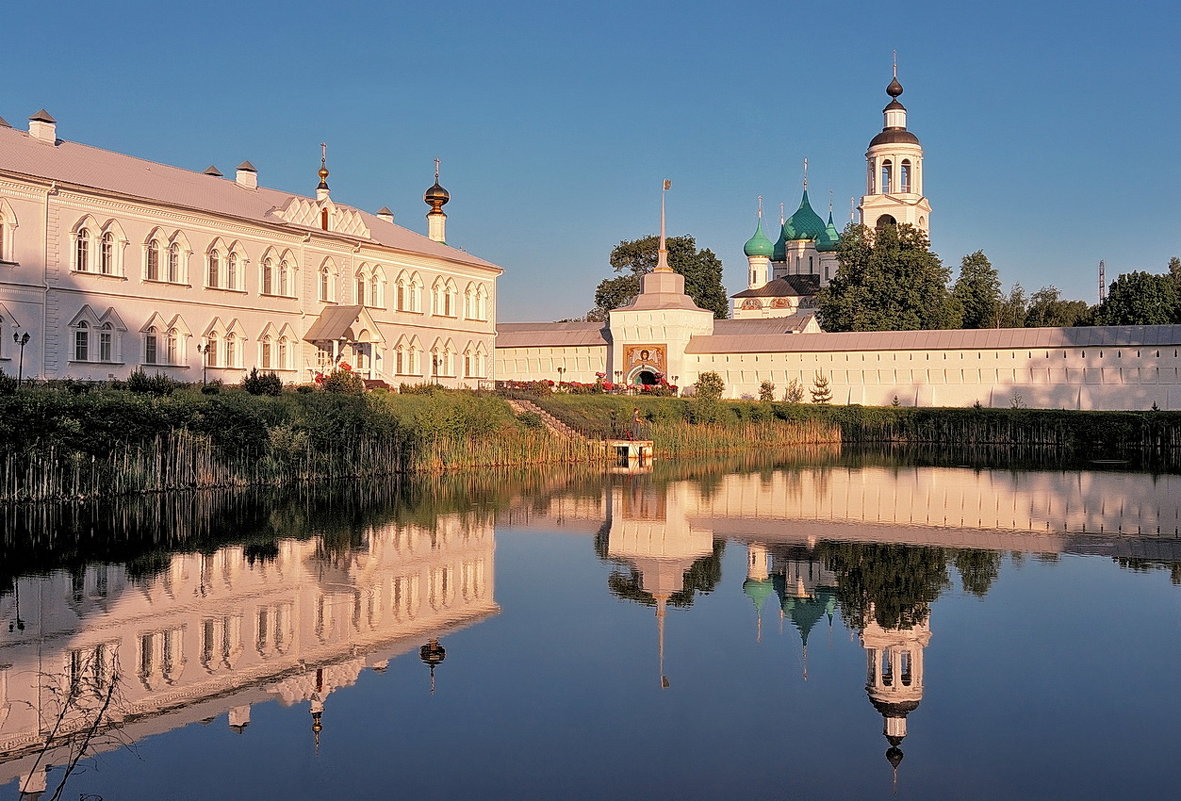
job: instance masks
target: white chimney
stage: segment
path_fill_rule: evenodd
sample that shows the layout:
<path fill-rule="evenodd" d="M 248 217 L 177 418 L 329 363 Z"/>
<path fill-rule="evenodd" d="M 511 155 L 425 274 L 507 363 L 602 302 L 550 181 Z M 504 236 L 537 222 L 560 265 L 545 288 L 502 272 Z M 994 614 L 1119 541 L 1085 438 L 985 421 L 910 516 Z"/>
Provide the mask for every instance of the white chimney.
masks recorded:
<path fill-rule="evenodd" d="M 248 161 L 244 161 L 237 167 L 236 176 L 236 183 L 241 186 L 251 189 L 256 189 L 258 185 L 257 169 Z"/>
<path fill-rule="evenodd" d="M 37 140 L 51 144 L 55 144 L 57 140 L 56 131 L 56 121 L 46 110 L 42 109 L 29 118 L 29 134 Z"/>
<path fill-rule="evenodd" d="M 390 223 L 394 223 L 394 213 L 387 207 L 383 207 L 374 214 L 377 218 Z"/>

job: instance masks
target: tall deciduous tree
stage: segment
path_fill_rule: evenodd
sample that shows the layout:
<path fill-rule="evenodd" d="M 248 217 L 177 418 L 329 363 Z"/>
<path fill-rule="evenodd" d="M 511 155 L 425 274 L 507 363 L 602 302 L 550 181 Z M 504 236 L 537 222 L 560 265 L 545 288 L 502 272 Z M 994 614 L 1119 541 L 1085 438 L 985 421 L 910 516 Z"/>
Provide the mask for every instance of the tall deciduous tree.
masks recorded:
<path fill-rule="evenodd" d="M 1095 311 L 1095 323 L 1101 325 L 1151 325 L 1176 323 L 1181 322 L 1181 288 L 1171 274 L 1159 275 L 1138 271 L 1119 276 L 1111 285 L 1105 301 Z"/>
<path fill-rule="evenodd" d="M 1025 314 L 1024 327 L 1071 327 L 1089 322 L 1090 308 L 1086 302 L 1081 300 L 1063 300 L 1058 289 L 1051 285 L 1040 289 L 1032 295 Z"/>
<path fill-rule="evenodd" d="M 1000 317 L 999 328 L 1020 328 L 1025 326 L 1028 302 L 1023 288 L 1020 283 L 1014 283 L 1007 296 L 1003 298 L 999 311 Z"/>
<path fill-rule="evenodd" d="M 620 242 L 611 252 L 609 259 L 611 266 L 620 275 L 600 281 L 595 293 L 595 308 L 589 313 L 588 318 L 605 320 L 609 310 L 630 304 L 640 292 L 642 276 L 654 270 L 658 259 L 659 238 L 654 235 L 640 239 Z M 728 297 L 722 282 L 722 263 L 710 249 L 698 250 L 694 237 L 690 236 L 667 237 L 668 263 L 671 268 L 685 277 L 685 291 L 700 308 L 712 311 L 715 317 L 721 319 L 728 316 Z"/>
<path fill-rule="evenodd" d="M 998 272 L 991 264 L 984 252 L 979 250 L 962 258 L 959 276 L 954 284 L 952 293 L 954 298 L 959 301 L 963 309 L 962 327 L 971 329 L 992 328 L 998 325 L 1001 304 L 1000 281 Z"/>
<path fill-rule="evenodd" d="M 926 233 L 909 225 L 887 225 L 874 232 L 859 224 L 849 224 L 841 236 L 837 252 L 839 263 L 837 273 L 829 285 L 820 291 L 817 298 L 819 320 L 825 331 L 860 331 L 942 329 L 959 327 L 963 311 L 948 289 L 950 272 L 930 249 Z"/>

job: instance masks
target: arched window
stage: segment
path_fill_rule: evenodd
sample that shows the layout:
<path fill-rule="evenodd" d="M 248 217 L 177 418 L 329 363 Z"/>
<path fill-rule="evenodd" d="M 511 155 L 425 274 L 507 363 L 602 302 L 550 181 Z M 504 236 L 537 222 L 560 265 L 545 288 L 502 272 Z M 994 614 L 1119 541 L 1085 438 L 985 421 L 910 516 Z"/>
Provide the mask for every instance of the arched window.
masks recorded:
<path fill-rule="evenodd" d="M 220 253 L 216 250 L 211 250 L 208 254 L 208 266 L 207 287 L 215 288 L 219 286 L 220 260 Z"/>
<path fill-rule="evenodd" d="M 114 273 L 114 233 L 107 231 L 101 235 L 100 242 L 100 249 L 99 270 L 101 274 L 110 275 Z"/>
<path fill-rule="evenodd" d="M 272 340 L 270 336 L 266 336 L 262 340 L 260 348 L 261 352 L 261 361 L 263 369 L 270 369 L 273 367 L 272 360 Z"/>
<path fill-rule="evenodd" d="M 5 226 L 7 222 L 5 216 L 3 209 L 0 209 L 0 261 L 6 261 L 6 248 L 7 242 Z"/>
<path fill-rule="evenodd" d="M 293 290 L 290 283 L 290 274 L 288 262 L 284 259 L 281 259 L 279 265 L 278 285 L 276 293 L 281 295 L 290 296 L 294 294 Z"/>
<path fill-rule="evenodd" d="M 363 272 L 359 272 L 356 276 L 356 303 L 363 306 L 368 304 L 368 281 L 367 277 Z"/>
<path fill-rule="evenodd" d="M 261 290 L 262 294 L 274 294 L 273 277 L 273 267 L 271 257 L 264 257 L 262 267 L 262 285 Z"/>
<path fill-rule="evenodd" d="M 290 369 L 289 342 L 285 336 L 278 339 L 278 369 Z"/>
<path fill-rule="evenodd" d="M 396 284 L 396 308 L 399 312 L 407 310 L 407 288 L 404 276 L 399 275 Z"/>
<path fill-rule="evenodd" d="M 237 339 L 233 333 L 227 333 L 225 340 L 225 357 L 224 359 L 226 367 L 235 367 L 238 363 L 238 346 Z"/>
<path fill-rule="evenodd" d="M 226 278 L 226 287 L 230 289 L 238 289 L 238 257 L 236 253 L 232 251 L 227 255 Z"/>
<path fill-rule="evenodd" d="M 409 289 L 409 311 L 421 313 L 422 309 L 422 297 L 423 283 L 416 272 L 410 280 Z"/>
<path fill-rule="evenodd" d="M 911 164 L 909 160 L 902 160 L 900 167 L 900 191 L 908 194 L 911 190 Z"/>
<path fill-rule="evenodd" d="M 891 161 L 888 159 L 882 162 L 881 167 L 881 189 L 882 193 L 890 193 L 893 189 L 892 176 L 893 166 Z"/>
<path fill-rule="evenodd" d="M 75 270 L 86 273 L 89 269 L 89 258 L 91 243 L 91 235 L 88 228 L 83 227 L 78 230 L 76 237 L 75 262 Z"/>
<path fill-rule="evenodd" d="M 181 280 L 180 257 L 180 247 L 178 243 L 174 242 L 169 245 L 168 252 L 168 270 L 167 281 L 178 284 Z"/>
<path fill-rule="evenodd" d="M 145 273 L 146 280 L 155 281 L 160 280 L 160 266 L 159 262 L 160 252 L 159 244 L 154 238 L 147 243 Z"/>
<path fill-rule="evenodd" d="M 113 343 L 113 326 L 110 322 L 101 324 L 99 332 L 99 362 L 110 362 L 114 361 Z"/>
<path fill-rule="evenodd" d="M 379 274 L 375 271 L 370 280 L 369 295 L 368 294 L 369 305 L 372 307 L 384 308 L 384 301 L 381 280 Z"/>
<path fill-rule="evenodd" d="M 220 366 L 218 351 L 218 335 L 217 331 L 211 331 L 206 340 L 206 350 L 204 356 L 204 363 L 209 366 Z"/>
<path fill-rule="evenodd" d="M 83 320 L 76 324 L 74 336 L 74 361 L 89 361 L 90 355 L 89 344 L 90 332 L 88 323 Z"/>
<path fill-rule="evenodd" d="M 319 288 L 320 286 L 319 298 L 321 302 L 335 302 L 335 283 L 333 273 L 331 267 L 326 264 L 320 269 L 320 275 Z"/>
<path fill-rule="evenodd" d="M 144 348 L 144 360 L 145 364 L 152 365 L 157 364 L 159 355 L 158 350 L 159 343 L 157 330 L 154 326 L 148 328 L 145 333 Z"/>
<path fill-rule="evenodd" d="M 181 353 L 181 334 L 176 328 L 172 328 L 167 333 L 165 340 L 165 344 L 166 352 L 165 356 L 167 364 L 175 365 L 180 363 Z"/>

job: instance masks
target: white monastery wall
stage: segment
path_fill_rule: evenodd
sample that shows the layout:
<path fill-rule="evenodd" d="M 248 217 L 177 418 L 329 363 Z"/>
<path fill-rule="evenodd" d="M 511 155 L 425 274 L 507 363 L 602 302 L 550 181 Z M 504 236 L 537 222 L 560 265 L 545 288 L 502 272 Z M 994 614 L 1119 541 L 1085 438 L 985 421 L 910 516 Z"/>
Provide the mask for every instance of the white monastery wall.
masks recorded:
<path fill-rule="evenodd" d="M 1018 404 L 1034 408 L 1095 409 L 1149 409 L 1155 402 L 1159 409 L 1181 409 L 1181 359 L 1178 347 L 1112 347 L 1091 348 L 892 351 L 852 351 L 689 354 L 681 385 L 688 387 L 704 372 L 715 371 L 723 378 L 729 398 L 755 398 L 763 380 L 774 382 L 779 399 L 793 378 L 803 386 L 806 398 L 818 373 L 827 377 L 835 404 L 890 405 L 896 396 L 900 405 L 961 407 L 975 405 L 1003 408 Z"/>
<path fill-rule="evenodd" d="M 497 380 L 508 381 L 561 380 L 570 382 L 595 383 L 598 373 L 607 373 L 607 348 L 603 346 L 542 346 L 531 347 L 497 348 L 495 352 L 495 373 Z"/>

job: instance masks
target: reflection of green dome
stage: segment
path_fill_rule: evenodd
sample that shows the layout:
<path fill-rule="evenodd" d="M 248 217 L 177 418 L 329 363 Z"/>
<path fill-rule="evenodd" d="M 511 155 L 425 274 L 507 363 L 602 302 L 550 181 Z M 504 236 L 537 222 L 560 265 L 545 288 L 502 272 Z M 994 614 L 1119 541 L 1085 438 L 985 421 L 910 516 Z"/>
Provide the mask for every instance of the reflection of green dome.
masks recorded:
<path fill-rule="evenodd" d="M 807 597 L 788 596 L 785 577 L 778 575 L 774 579 L 774 587 L 780 601 L 781 609 L 801 634 L 803 643 L 806 647 L 810 632 L 817 622 L 827 615 L 831 616 L 836 607 L 836 595 L 832 589 L 825 587 L 817 588 L 814 595 Z"/>
<path fill-rule="evenodd" d="M 774 245 L 765 235 L 761 227 L 761 219 L 760 217 L 755 233 L 747 242 L 744 247 L 744 254 L 749 257 L 754 257 L 758 256 L 770 258 L 774 252 Z"/>
<path fill-rule="evenodd" d="M 763 604 L 767 598 L 775 592 L 773 584 L 769 579 L 760 580 L 748 579 L 743 583 L 743 592 L 751 599 L 755 606 L 756 610 L 761 610 Z"/>
<path fill-rule="evenodd" d="M 834 224 L 831 210 L 830 210 L 825 230 L 817 242 L 816 246 L 817 252 L 831 252 L 836 250 L 839 240 L 839 235 Z"/>
<path fill-rule="evenodd" d="M 806 189 L 805 188 L 799 208 L 788 218 L 783 227 L 784 236 L 787 241 L 808 240 L 818 240 L 824 235 L 826 227 L 824 222 L 811 207 Z"/>

